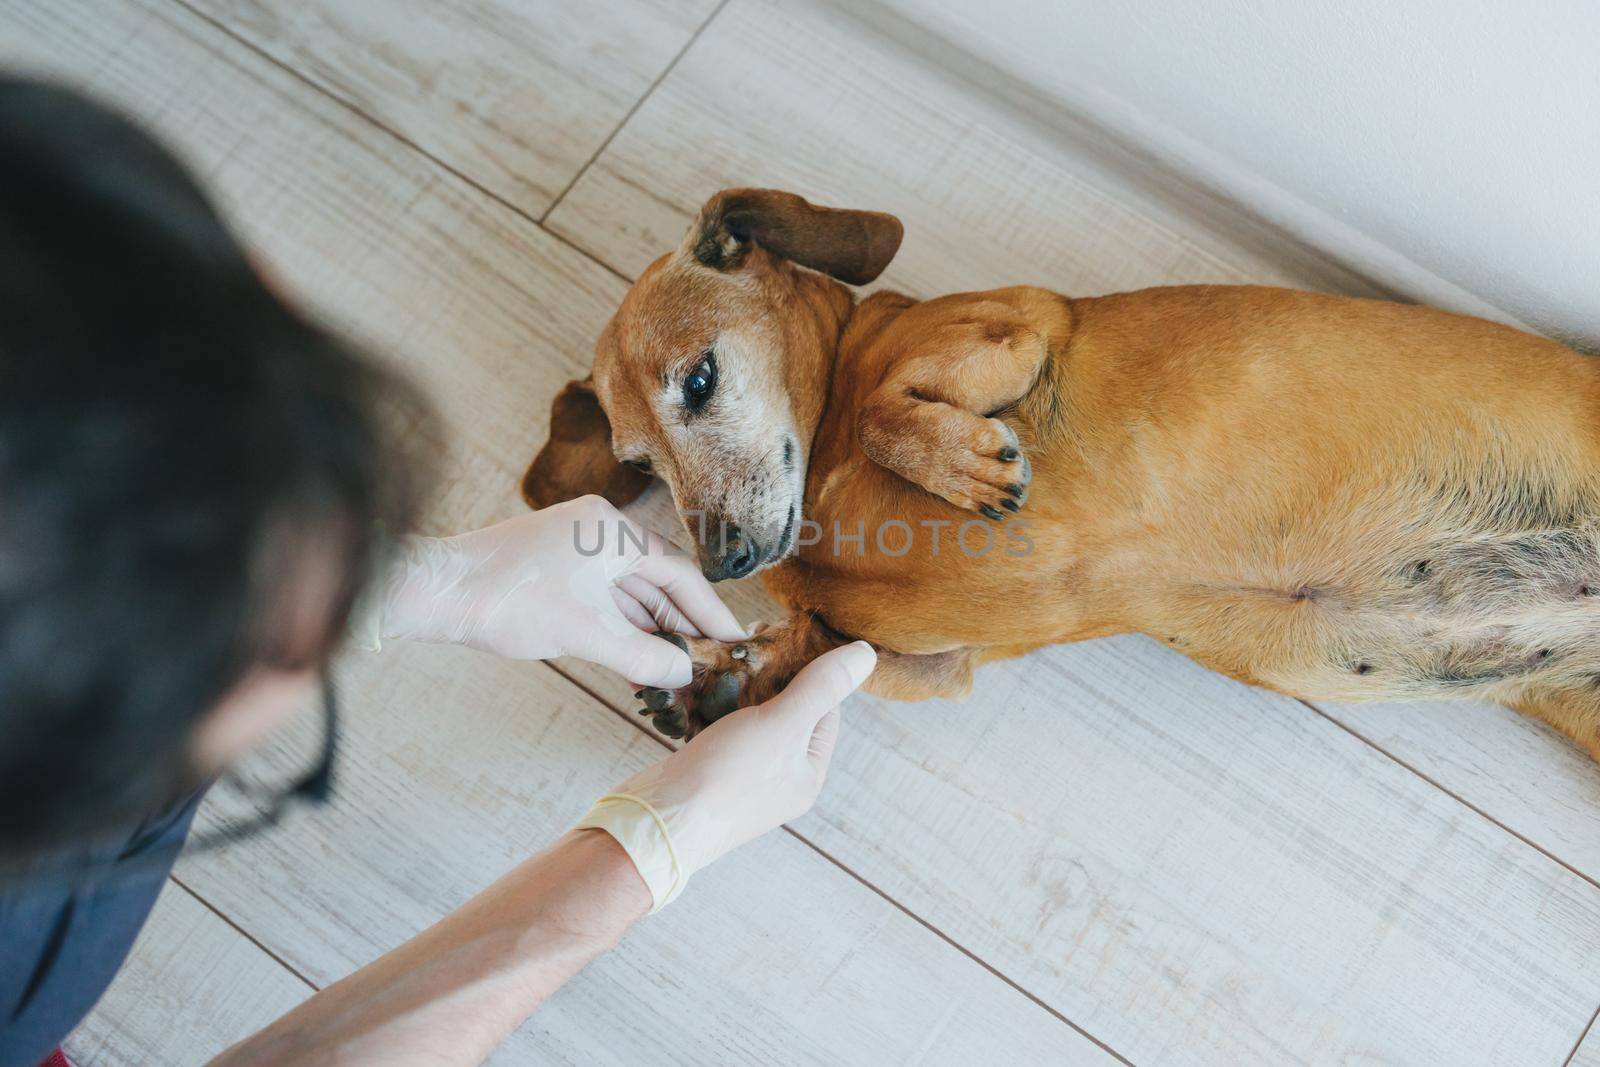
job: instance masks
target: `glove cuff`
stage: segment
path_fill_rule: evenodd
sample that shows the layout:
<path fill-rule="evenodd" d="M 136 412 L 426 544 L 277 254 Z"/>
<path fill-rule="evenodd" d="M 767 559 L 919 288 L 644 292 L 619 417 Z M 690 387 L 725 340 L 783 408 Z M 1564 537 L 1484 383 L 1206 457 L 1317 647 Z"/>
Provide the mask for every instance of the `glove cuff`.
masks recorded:
<path fill-rule="evenodd" d="M 612 836 L 628 855 L 651 893 L 654 902 L 651 913 L 658 911 L 680 894 L 688 879 L 688 873 L 681 862 L 665 822 L 653 806 L 639 797 L 629 794 L 608 794 L 597 801 L 586 816 L 575 825 L 574 829 L 593 828 L 603 830 Z"/>
<path fill-rule="evenodd" d="M 368 589 L 356 603 L 351 612 L 346 627 L 346 639 L 350 647 L 370 652 L 381 651 L 382 596 L 380 591 Z"/>
<path fill-rule="evenodd" d="M 374 526 L 374 538 L 379 548 L 374 554 L 373 573 L 367 576 L 360 594 L 352 607 L 346 626 L 346 640 L 351 647 L 371 652 L 381 651 L 383 615 L 388 577 L 399 564 L 394 545 L 388 536 L 383 523 L 379 522 Z"/>

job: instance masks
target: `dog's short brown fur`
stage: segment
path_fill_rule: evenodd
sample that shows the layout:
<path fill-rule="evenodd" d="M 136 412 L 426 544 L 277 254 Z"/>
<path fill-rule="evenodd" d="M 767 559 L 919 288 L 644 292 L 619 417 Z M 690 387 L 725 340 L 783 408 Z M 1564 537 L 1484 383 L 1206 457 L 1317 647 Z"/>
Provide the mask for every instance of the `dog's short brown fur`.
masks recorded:
<path fill-rule="evenodd" d="M 696 641 L 697 679 L 687 691 L 652 695 L 661 726 L 676 733 L 778 690 L 808 658 L 850 637 L 865 638 L 884 651 L 869 688 L 889 698 L 965 694 L 977 664 L 1054 643 L 1139 630 L 1234 678 L 1301 697 L 1346 700 L 1458 697 L 1498 699 L 1548 722 L 1600 757 L 1600 361 L 1505 326 L 1427 308 L 1263 287 L 1174 286 L 1079 300 L 1027 286 L 920 301 L 885 291 L 857 303 L 845 285 L 875 278 L 899 246 L 900 224 L 887 215 L 819 210 L 788 193 L 730 189 L 709 201 L 683 245 L 644 272 L 599 340 L 586 433 L 563 430 L 565 462 L 541 455 L 526 494 L 535 507 L 590 490 L 629 500 L 645 481 L 620 477 L 610 456 L 654 465 L 693 527 L 711 522 L 701 555 L 708 574 L 767 564 L 766 585 L 795 614 L 739 651 Z M 698 412 L 688 410 L 684 383 L 711 353 L 718 389 Z M 735 554 L 714 541 L 731 530 Z"/>

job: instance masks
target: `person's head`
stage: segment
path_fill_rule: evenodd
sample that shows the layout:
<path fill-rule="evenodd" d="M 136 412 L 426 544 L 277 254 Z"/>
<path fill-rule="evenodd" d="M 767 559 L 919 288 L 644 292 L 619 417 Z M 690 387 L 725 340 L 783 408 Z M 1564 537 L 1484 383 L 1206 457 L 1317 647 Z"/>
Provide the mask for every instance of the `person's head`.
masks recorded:
<path fill-rule="evenodd" d="M 169 802 L 310 697 L 364 579 L 378 565 L 382 530 L 406 523 L 414 488 L 386 427 L 422 413 L 415 396 L 338 340 L 298 315 L 266 287 L 199 187 L 172 157 L 131 123 L 62 88 L 0 78 L 0 854 L 24 853 L 137 820 Z"/>

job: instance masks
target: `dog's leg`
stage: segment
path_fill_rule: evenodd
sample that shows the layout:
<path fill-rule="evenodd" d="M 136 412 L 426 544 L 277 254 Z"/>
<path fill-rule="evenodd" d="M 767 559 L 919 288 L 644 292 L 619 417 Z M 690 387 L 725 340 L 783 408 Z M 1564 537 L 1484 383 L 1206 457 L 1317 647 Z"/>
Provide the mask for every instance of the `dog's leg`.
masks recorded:
<path fill-rule="evenodd" d="M 750 639 L 732 644 L 704 638 L 687 638 L 680 635 L 662 635 L 686 648 L 693 664 L 693 678 L 688 686 L 674 690 L 647 688 L 639 693 L 645 705 L 640 714 L 654 713 L 653 725 L 669 737 L 689 737 L 733 710 L 761 703 L 780 691 L 812 659 L 849 641 L 826 627 L 810 614 L 801 612 L 775 625 L 759 628 Z"/>
<path fill-rule="evenodd" d="M 1019 308 L 993 299 L 957 305 L 949 319 L 916 332 L 917 352 L 895 365 L 866 401 L 858 418 L 857 434 L 865 452 L 876 463 L 958 506 L 998 520 L 1022 507 L 1032 472 L 1013 428 L 992 415 L 1015 403 L 1030 389 L 1049 353 L 1049 340 Z"/>
<path fill-rule="evenodd" d="M 936 698 L 960 699 L 968 695 L 972 689 L 974 669 L 979 657 L 979 649 L 964 647 L 940 653 L 911 654 L 880 650 L 876 668 L 864 688 L 873 695 L 892 700 L 917 701 Z"/>

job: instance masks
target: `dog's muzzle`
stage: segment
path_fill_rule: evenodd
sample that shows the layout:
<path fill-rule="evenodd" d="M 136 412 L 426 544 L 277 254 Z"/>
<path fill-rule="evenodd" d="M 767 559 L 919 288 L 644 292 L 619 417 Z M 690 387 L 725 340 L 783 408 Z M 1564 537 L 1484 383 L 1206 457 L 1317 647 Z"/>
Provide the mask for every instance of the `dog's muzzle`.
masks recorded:
<path fill-rule="evenodd" d="M 722 522 L 707 532 L 706 538 L 698 546 L 698 558 L 703 574 L 712 582 L 741 578 L 753 572 L 761 562 L 763 555 L 761 547 L 735 524 Z"/>

